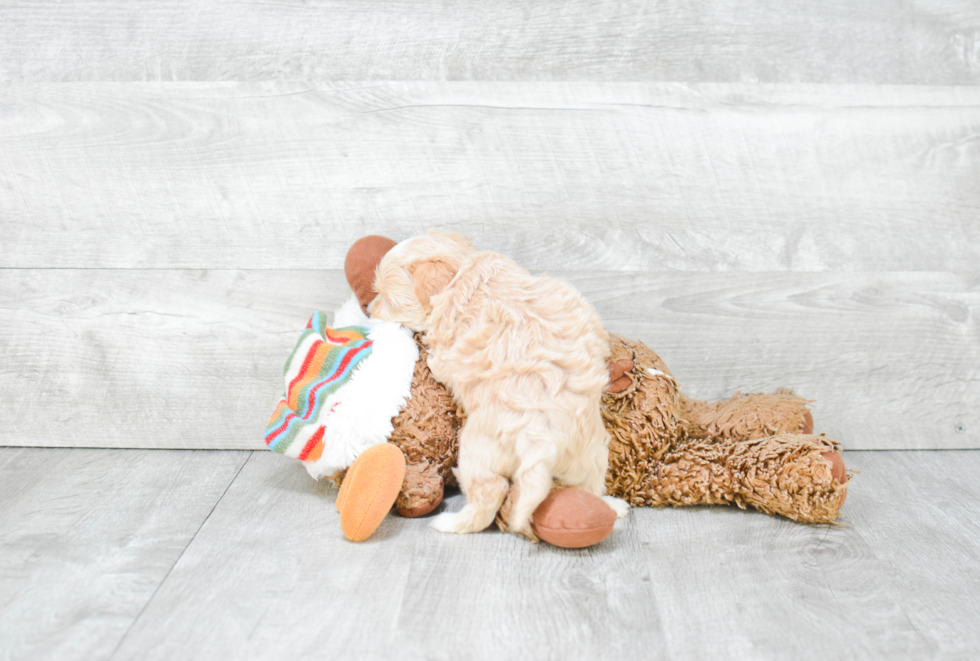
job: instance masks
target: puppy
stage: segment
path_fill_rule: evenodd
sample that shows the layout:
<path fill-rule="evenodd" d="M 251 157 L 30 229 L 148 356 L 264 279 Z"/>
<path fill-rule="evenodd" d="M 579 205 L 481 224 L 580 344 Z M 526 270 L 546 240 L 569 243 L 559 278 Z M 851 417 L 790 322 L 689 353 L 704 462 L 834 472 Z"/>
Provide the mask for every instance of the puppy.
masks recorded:
<path fill-rule="evenodd" d="M 457 234 L 434 231 L 403 241 L 389 251 L 377 267 L 372 315 L 400 323 L 421 334 L 429 352 L 428 365 L 434 377 L 448 386 L 468 416 L 460 435 L 457 477 L 467 502 L 460 512 L 440 514 L 431 524 L 440 531 L 461 533 L 481 531 L 493 521 L 513 481 L 518 494 L 507 523 L 512 532 L 527 532 L 532 513 L 548 494 L 555 479 L 599 496 L 604 495 L 610 438 L 601 419 L 600 398 L 609 378 L 605 361 L 610 353 L 608 335 L 595 309 L 568 283 L 545 276 L 534 276 L 503 255 L 475 251 L 468 239 Z M 624 501 L 606 496 L 607 501 L 622 517 L 628 507 Z"/>

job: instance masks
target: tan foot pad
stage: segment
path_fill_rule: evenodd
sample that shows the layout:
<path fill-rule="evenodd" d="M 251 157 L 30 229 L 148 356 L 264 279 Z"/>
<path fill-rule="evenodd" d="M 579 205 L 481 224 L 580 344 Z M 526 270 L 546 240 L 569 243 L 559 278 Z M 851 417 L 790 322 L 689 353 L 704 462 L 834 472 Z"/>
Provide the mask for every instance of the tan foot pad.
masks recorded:
<path fill-rule="evenodd" d="M 405 478 L 406 466 L 403 451 L 389 442 L 372 446 L 363 452 L 346 472 L 336 503 L 340 516 L 342 530 L 348 540 L 356 542 L 363 541 L 370 537 L 391 510 L 401 490 Z"/>

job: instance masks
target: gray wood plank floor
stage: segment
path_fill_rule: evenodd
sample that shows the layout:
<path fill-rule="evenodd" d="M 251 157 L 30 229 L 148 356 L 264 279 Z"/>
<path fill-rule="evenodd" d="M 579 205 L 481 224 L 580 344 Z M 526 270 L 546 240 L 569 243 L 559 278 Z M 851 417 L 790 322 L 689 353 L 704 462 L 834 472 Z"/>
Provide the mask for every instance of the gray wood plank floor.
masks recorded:
<path fill-rule="evenodd" d="M 0 452 L 0 659 L 108 658 L 163 581 L 249 456 L 247 452 L 208 452 L 6 449 Z"/>
<path fill-rule="evenodd" d="M 331 487 L 311 481 L 299 465 L 270 453 L 0 448 L 0 659 L 299 659 L 304 658 L 425 659 L 670 659 L 968 659 L 980 656 L 980 629 L 975 626 L 980 603 L 980 451 L 852 452 L 845 455 L 850 467 L 861 471 L 850 489 L 843 526 L 808 526 L 733 508 L 634 509 L 609 539 L 589 550 L 571 551 L 529 543 L 493 530 L 470 536 L 447 536 L 428 529 L 426 521 L 389 517 L 372 540 L 358 546 L 342 539 Z M 444 506 L 458 509 L 462 497 L 455 495 Z"/>

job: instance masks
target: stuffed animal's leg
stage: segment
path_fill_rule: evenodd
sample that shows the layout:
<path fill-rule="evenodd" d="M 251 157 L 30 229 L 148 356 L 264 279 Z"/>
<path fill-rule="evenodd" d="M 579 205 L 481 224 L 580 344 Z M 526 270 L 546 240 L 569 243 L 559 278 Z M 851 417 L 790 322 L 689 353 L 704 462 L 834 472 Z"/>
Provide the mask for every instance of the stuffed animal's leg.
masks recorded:
<path fill-rule="evenodd" d="M 344 474 L 336 502 L 344 535 L 351 541 L 360 542 L 371 536 L 391 509 L 403 485 L 406 469 L 406 463 L 402 450 L 390 443 L 381 443 L 364 450 Z"/>
<path fill-rule="evenodd" d="M 839 445 L 825 437 L 801 434 L 782 434 L 772 437 L 738 442 L 727 463 L 738 481 L 738 505 L 746 504 L 769 514 L 778 514 L 796 521 L 818 523 L 835 522 L 846 497 L 849 476 L 839 452 Z"/>
<path fill-rule="evenodd" d="M 401 516 L 412 518 L 422 516 L 431 512 L 441 503 L 444 492 L 444 480 L 440 475 L 436 466 L 427 462 L 413 464 L 408 464 L 402 489 L 396 502 L 396 509 Z"/>
<path fill-rule="evenodd" d="M 825 437 L 799 434 L 784 434 L 746 441 L 690 442 L 665 455 L 633 494 L 634 504 L 679 506 L 735 503 L 743 508 L 749 505 L 769 514 L 779 514 L 800 522 L 834 522 L 846 496 L 848 477 L 839 454 L 837 443 Z"/>
<path fill-rule="evenodd" d="M 787 391 L 780 391 L 773 394 L 737 394 L 727 400 L 708 403 L 681 395 L 679 415 L 683 420 L 682 435 L 691 440 L 715 439 L 724 440 L 748 440 L 788 433 L 810 434 L 813 430 L 813 419 L 806 400 Z"/>

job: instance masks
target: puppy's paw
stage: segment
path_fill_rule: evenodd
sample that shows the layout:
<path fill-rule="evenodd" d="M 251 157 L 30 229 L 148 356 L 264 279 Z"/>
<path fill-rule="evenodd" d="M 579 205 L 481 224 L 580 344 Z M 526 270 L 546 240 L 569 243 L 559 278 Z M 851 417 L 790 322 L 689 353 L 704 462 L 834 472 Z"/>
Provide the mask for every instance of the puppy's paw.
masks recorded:
<path fill-rule="evenodd" d="M 434 517 L 429 524 L 433 529 L 446 533 L 454 533 L 461 532 L 460 527 L 460 522 L 458 513 L 454 512 L 443 512 Z"/>
<path fill-rule="evenodd" d="M 504 532 L 513 534 L 519 537 L 523 537 L 533 544 L 537 544 L 541 541 L 540 538 L 533 529 L 533 524 L 529 524 L 522 531 L 516 531 L 508 528 L 505 523 L 502 527 L 498 518 L 498 526 Z"/>
<path fill-rule="evenodd" d="M 622 518 L 626 516 L 630 508 L 629 504 L 624 500 L 610 496 L 601 496 L 602 500 L 611 508 L 615 511 L 617 518 Z"/>

